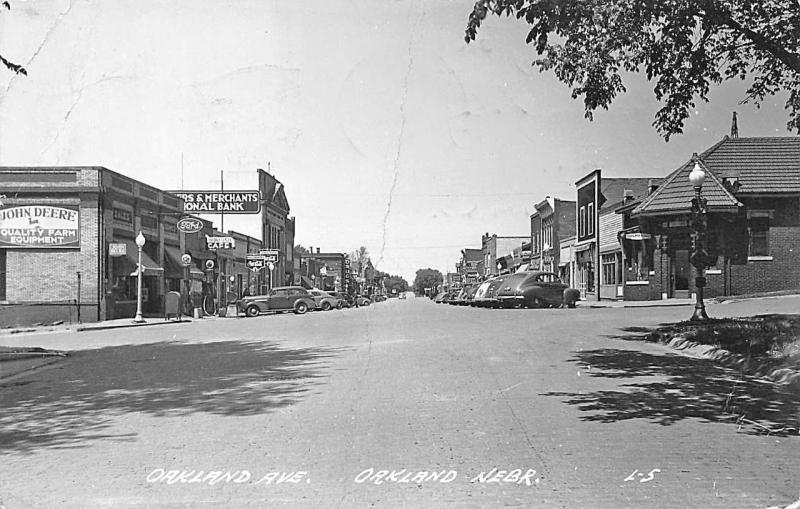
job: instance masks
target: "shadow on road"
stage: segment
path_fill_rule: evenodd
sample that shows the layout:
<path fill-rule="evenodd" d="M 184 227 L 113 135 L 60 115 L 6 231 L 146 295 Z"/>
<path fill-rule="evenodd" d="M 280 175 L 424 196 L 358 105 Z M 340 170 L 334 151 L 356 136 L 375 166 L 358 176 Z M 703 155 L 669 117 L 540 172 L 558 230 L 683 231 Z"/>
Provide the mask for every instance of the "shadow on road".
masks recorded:
<path fill-rule="evenodd" d="M 599 349 L 577 352 L 570 362 L 577 364 L 583 373 L 591 377 L 614 379 L 637 379 L 621 385 L 621 390 L 600 390 L 593 392 L 550 392 L 543 395 L 563 398 L 565 403 L 576 406 L 585 413 L 581 420 L 610 423 L 631 419 L 644 419 L 660 425 L 670 425 L 684 419 L 699 419 L 706 422 L 738 424 L 740 431 L 753 434 L 770 434 L 784 436 L 797 436 L 800 425 L 800 397 L 768 382 L 742 375 L 706 360 L 671 354 L 660 355 L 621 349 Z"/>
<path fill-rule="evenodd" d="M 77 448 L 88 445 L 87 441 L 100 439 L 135 440 L 136 432 L 113 434 L 111 427 L 116 417 L 128 413 L 140 413 L 152 416 L 177 416 L 200 412 L 223 415 L 242 416 L 262 414 L 297 402 L 321 382 L 328 364 L 326 359 L 335 356 L 342 349 L 326 348 L 287 349 L 270 342 L 225 341 L 204 343 L 163 342 L 138 345 L 129 345 L 76 352 L 55 368 L 36 372 L 23 380 L 0 383 L 0 452 L 30 452 L 39 447 Z"/>

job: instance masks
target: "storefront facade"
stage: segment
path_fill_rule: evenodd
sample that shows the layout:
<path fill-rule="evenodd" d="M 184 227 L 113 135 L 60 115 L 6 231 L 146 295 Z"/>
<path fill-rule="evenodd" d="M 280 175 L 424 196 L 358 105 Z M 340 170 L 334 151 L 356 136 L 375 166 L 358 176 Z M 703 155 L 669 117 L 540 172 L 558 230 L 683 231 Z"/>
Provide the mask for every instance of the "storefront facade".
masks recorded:
<path fill-rule="evenodd" d="M 0 229 L 8 234 L 0 248 L 0 269 L 4 269 L 0 287 L 0 319 L 8 325 L 62 321 L 95 321 L 136 315 L 138 250 L 136 235 L 141 232 L 145 240 L 141 250 L 143 285 L 142 291 L 143 313 L 150 316 L 163 314 L 164 296 L 169 290 L 179 290 L 184 273 L 179 255 L 184 252 L 184 239 L 176 227 L 182 208 L 181 200 L 172 195 L 102 167 L 2 167 L 0 171 L 0 195 L 2 199 Z"/>

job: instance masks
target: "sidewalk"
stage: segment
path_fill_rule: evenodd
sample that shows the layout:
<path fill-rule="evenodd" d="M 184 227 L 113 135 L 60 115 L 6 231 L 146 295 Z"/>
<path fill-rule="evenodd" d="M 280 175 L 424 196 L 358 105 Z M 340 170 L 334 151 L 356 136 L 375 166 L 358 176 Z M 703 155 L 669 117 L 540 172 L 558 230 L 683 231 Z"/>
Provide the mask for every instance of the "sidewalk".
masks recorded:
<path fill-rule="evenodd" d="M 686 306 L 692 306 L 696 301 L 692 298 L 690 299 L 670 299 L 639 301 L 627 301 L 605 300 L 598 301 L 594 300 L 582 300 L 577 303 L 577 307 L 590 308 L 628 308 L 651 307 Z M 717 303 L 711 299 L 707 299 L 705 304 L 713 303 Z"/>

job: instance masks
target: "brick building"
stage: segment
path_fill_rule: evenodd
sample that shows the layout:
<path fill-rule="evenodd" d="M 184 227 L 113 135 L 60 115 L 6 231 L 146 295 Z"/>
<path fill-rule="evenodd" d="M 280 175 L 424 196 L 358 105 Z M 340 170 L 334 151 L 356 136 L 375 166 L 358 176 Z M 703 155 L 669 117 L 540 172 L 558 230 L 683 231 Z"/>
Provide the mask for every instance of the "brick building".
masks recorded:
<path fill-rule="evenodd" d="M 499 261 L 506 256 L 513 253 L 517 249 L 530 240 L 530 236 L 499 236 L 495 234 L 490 235 L 487 233 L 482 236 L 482 253 L 483 271 L 482 275 L 484 279 L 497 275 L 506 268 L 505 263 Z"/>
<path fill-rule="evenodd" d="M 697 164 L 706 174 L 701 195 L 707 200 L 708 218 L 707 248 L 710 264 L 706 272 L 708 296 L 731 295 L 800 288 L 800 265 L 797 260 L 800 243 L 800 137 L 744 138 L 727 137 L 673 171 L 653 193 L 618 208 L 626 223 L 621 237 L 627 260 L 626 271 L 636 283 L 625 285 L 625 299 L 636 300 L 687 297 L 694 291 L 695 270 L 691 263 L 691 202 L 695 194 L 687 175 Z"/>
<path fill-rule="evenodd" d="M 560 239 L 575 235 L 575 226 L 576 202 L 549 197 L 535 205 L 535 211 L 531 216 L 531 265 L 534 269 L 552 272 L 558 272 L 561 265 L 560 250 Z"/>
<path fill-rule="evenodd" d="M 57 321 L 91 321 L 124 316 L 134 316 L 136 310 L 138 249 L 135 240 L 140 230 L 146 240 L 142 249 L 143 281 L 143 312 L 150 315 L 163 313 L 164 296 L 167 291 L 180 290 L 185 273 L 180 258 L 185 248 L 185 239 L 176 226 L 182 211 L 182 202 L 175 196 L 102 167 L 1 167 L 0 172 L 0 275 L 0 319 L 4 325 Z"/>

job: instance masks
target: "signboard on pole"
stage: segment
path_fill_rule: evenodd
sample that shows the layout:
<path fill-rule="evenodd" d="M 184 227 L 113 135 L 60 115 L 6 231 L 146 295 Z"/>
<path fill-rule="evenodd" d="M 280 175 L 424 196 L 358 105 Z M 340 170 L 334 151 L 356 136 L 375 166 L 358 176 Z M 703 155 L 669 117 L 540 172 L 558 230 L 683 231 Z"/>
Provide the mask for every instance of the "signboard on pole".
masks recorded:
<path fill-rule="evenodd" d="M 265 267 L 267 263 L 263 256 L 259 254 L 255 253 L 251 253 L 246 255 L 246 264 L 249 269 L 254 272 L 257 272 Z"/>
<path fill-rule="evenodd" d="M 181 198 L 184 203 L 184 212 L 190 213 L 258 214 L 261 210 L 261 196 L 259 190 L 221 191 L 180 191 L 167 191 Z"/>
<path fill-rule="evenodd" d="M 262 255 L 267 262 L 277 263 L 279 258 L 279 251 L 272 249 L 261 249 L 258 254 Z"/>

